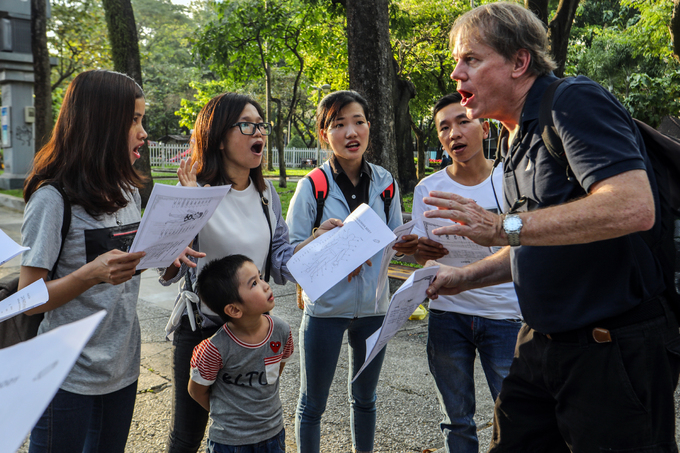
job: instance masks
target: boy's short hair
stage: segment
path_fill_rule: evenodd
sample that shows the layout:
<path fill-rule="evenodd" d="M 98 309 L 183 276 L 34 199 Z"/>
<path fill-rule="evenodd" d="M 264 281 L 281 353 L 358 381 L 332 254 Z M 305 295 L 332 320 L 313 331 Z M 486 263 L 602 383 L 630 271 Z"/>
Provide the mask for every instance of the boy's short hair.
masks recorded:
<path fill-rule="evenodd" d="M 439 111 L 440 111 L 449 105 L 455 103 L 459 104 L 462 100 L 462 95 L 456 91 L 453 92 L 444 96 L 438 100 L 433 108 L 432 115 L 433 121 L 435 118 Z"/>
<path fill-rule="evenodd" d="M 433 122 L 435 121 L 437 113 L 449 105 L 454 104 L 460 104 L 462 100 L 462 96 L 459 92 L 455 91 L 444 96 L 438 100 L 433 108 L 432 115 Z M 484 123 L 484 119 L 480 118 L 477 120 L 481 123 Z"/>
<path fill-rule="evenodd" d="M 254 262 L 244 255 L 236 254 L 226 256 L 220 259 L 212 260 L 203 267 L 197 278 L 196 285 L 197 293 L 202 301 L 225 322 L 232 320 L 224 311 L 225 307 L 230 304 L 242 301 L 239 291 L 240 283 L 238 277 L 238 272 L 245 262 Z"/>

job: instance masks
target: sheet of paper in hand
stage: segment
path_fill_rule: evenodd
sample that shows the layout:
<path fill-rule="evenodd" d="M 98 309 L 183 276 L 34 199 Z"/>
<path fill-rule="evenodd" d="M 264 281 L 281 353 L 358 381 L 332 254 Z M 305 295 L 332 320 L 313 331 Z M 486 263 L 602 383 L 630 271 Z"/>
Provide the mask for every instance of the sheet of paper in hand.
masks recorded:
<path fill-rule="evenodd" d="M 145 251 L 146 255 L 140 262 L 136 269 L 144 269 L 156 267 L 168 267 L 192 240 L 209 220 L 224 197 L 230 189 L 231 185 L 208 187 L 186 187 L 155 184 L 132 245 L 129 252 Z"/>
<path fill-rule="evenodd" d="M 423 231 L 425 231 L 428 239 L 441 243 L 450 253 L 437 261 L 450 266 L 461 267 L 470 264 L 486 257 L 496 252 L 496 248 L 478 245 L 466 237 L 451 234 L 439 235 L 434 234 L 432 231 L 438 228 L 453 225 L 452 221 L 447 219 L 431 218 L 422 218 Z"/>
<path fill-rule="evenodd" d="M 49 300 L 49 295 L 44 280 L 40 279 L 0 301 L 0 322 L 10 318 L 18 314 L 43 304 Z"/>
<path fill-rule="evenodd" d="M 378 215 L 366 204 L 362 204 L 343 221 L 343 227 L 334 229 L 322 235 L 307 245 L 290 259 L 287 266 L 290 271 L 309 298 L 313 301 L 317 299 L 342 279 L 347 277 L 351 272 L 360 266 L 396 238 L 394 234 Z"/>
<path fill-rule="evenodd" d="M 359 375 L 386 345 L 394 336 L 418 306 L 427 296 L 425 292 L 434 279 L 439 269 L 439 265 L 415 270 L 410 276 L 393 295 L 382 325 L 373 335 L 366 339 L 366 358 L 364 363 L 352 380 L 353 383 Z"/>
<path fill-rule="evenodd" d="M 90 337 L 105 315 L 106 311 L 101 311 L 84 319 L 58 328 L 16 345 L 0 350 L 0 409 L 0 453 L 12 453 L 18 450 L 27 435 L 43 413 L 72 367 Z"/>
<path fill-rule="evenodd" d="M 29 248 L 21 246 L 11 239 L 4 231 L 0 230 L 0 266 L 24 251 L 29 250 Z"/>
<path fill-rule="evenodd" d="M 387 287 L 388 273 L 389 264 L 397 252 L 392 247 L 399 242 L 403 242 L 402 236 L 410 235 L 416 223 L 416 220 L 412 220 L 396 228 L 393 233 L 395 234 L 396 238 L 386 247 L 382 257 L 381 264 L 376 292 L 375 310 L 377 311 L 379 301 Z"/>

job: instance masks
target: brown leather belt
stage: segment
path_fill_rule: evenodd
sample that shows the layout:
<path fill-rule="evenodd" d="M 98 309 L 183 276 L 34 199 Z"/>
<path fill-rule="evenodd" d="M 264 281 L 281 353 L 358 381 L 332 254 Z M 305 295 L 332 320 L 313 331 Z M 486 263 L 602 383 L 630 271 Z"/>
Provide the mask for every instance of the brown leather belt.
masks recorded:
<path fill-rule="evenodd" d="M 603 319 L 587 326 L 569 331 L 547 334 L 544 335 L 554 341 L 568 343 L 579 343 L 584 340 L 590 343 L 606 343 L 612 341 L 610 331 L 619 328 L 639 323 L 660 317 L 665 315 L 664 300 L 661 295 L 655 298 L 641 303 L 635 307 L 621 314 L 608 318 Z"/>

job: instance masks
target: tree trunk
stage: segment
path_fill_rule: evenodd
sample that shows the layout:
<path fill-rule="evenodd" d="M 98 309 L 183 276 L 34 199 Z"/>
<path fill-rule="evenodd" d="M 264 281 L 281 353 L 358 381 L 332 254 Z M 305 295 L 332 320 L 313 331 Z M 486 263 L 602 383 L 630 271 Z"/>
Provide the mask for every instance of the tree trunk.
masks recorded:
<path fill-rule="evenodd" d="M 39 151 L 49 139 L 53 125 L 51 94 L 51 71 L 46 33 L 46 0 L 31 0 L 31 39 L 34 73 L 34 84 L 35 132 L 35 151 Z"/>
<path fill-rule="evenodd" d="M 418 180 L 424 178 L 425 174 L 425 132 L 414 123 L 412 121 L 411 127 L 413 131 L 416 138 L 417 154 L 417 174 Z"/>
<path fill-rule="evenodd" d="M 548 0 L 524 0 L 524 6 L 538 16 L 541 21 L 548 25 Z"/>
<path fill-rule="evenodd" d="M 395 179 L 399 179 L 397 164 L 395 133 L 395 116 L 393 102 L 394 82 L 392 62 L 393 58 L 390 41 L 388 7 L 388 0 L 346 0 L 348 51 L 348 67 L 350 88 L 360 93 L 367 99 L 369 106 L 368 118 L 371 123 L 370 140 L 371 144 L 367 152 L 367 160 L 382 166 L 392 173 Z"/>
<path fill-rule="evenodd" d="M 287 181 L 285 155 L 285 148 L 283 126 L 284 125 L 282 109 L 282 101 L 279 99 L 272 98 L 272 100 L 276 105 L 276 114 L 275 116 L 276 120 L 274 126 L 275 139 L 276 141 L 279 159 L 279 188 L 287 188 Z"/>
<path fill-rule="evenodd" d="M 573 24 L 577 8 L 580 0 L 560 0 L 555 16 L 548 26 L 548 37 L 551 54 L 557 64 L 557 67 L 554 72 L 559 77 L 563 77 L 566 64 L 567 55 L 570 31 Z"/>
<path fill-rule="evenodd" d="M 266 94 L 266 102 L 265 106 L 266 112 L 266 117 L 268 122 L 271 122 L 271 72 L 270 65 L 267 63 L 265 66 L 265 72 Z M 267 171 L 273 171 L 273 167 L 272 146 L 271 140 L 267 140 Z"/>
<path fill-rule="evenodd" d="M 395 153 L 397 157 L 398 179 L 400 183 L 400 187 L 401 193 L 408 193 L 412 192 L 420 178 L 420 174 L 417 175 L 413 159 L 413 141 L 411 133 L 411 128 L 412 120 L 409 108 L 409 102 L 416 94 L 416 90 L 414 84 L 409 81 L 399 79 L 397 73 L 398 65 L 397 61 L 393 58 L 394 75 L 395 81 L 393 98 L 395 117 Z"/>
<path fill-rule="evenodd" d="M 557 67 L 554 72 L 558 77 L 563 77 L 565 68 L 570 32 L 576 12 L 580 0 L 560 0 L 553 20 L 548 23 L 548 10 L 549 4 L 548 0 L 524 0 L 525 7 L 529 9 L 536 14 L 544 23 L 548 25 L 548 30 L 547 34 L 549 43 L 550 54 L 557 64 Z"/>
<path fill-rule="evenodd" d="M 680 0 L 674 0 L 673 11 L 670 26 L 670 30 L 672 42 L 672 48 L 676 59 L 680 60 Z"/>
<path fill-rule="evenodd" d="M 126 74 L 132 78 L 143 88 L 143 85 L 138 40 L 133 9 L 130 0 L 102 0 L 108 28 L 114 66 L 114 70 Z M 140 192 L 142 199 L 142 206 L 145 207 L 153 187 L 153 180 L 151 174 L 149 147 L 146 142 L 140 150 L 141 158 L 135 163 L 135 167 L 142 175 L 148 177 L 147 182 Z"/>

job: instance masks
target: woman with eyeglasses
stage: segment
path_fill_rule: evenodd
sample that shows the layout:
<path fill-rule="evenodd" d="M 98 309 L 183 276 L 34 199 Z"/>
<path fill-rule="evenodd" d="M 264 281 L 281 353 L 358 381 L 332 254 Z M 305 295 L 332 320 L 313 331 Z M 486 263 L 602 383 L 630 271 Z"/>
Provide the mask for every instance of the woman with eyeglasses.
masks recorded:
<path fill-rule="evenodd" d="M 294 279 L 285 265 L 294 252 L 312 240 L 311 236 L 297 247 L 289 244 L 287 224 L 283 220 L 280 200 L 271 182 L 265 180 L 262 171 L 262 158 L 267 136 L 271 133 L 271 124 L 264 122 L 262 108 L 250 97 L 234 93 L 225 93 L 212 98 L 199 113 L 194 129 L 195 146 L 188 162 L 182 160 L 177 173 L 181 185 L 198 187 L 231 184 L 231 188 L 207 224 L 199 233 L 191 248 L 169 268 L 161 271 L 160 283 L 167 286 L 184 278 L 173 314 L 166 328 L 169 337 L 174 335 L 174 396 L 172 412 L 172 426 L 166 451 L 172 453 L 196 452 L 199 448 L 205 432 L 208 414 L 188 393 L 190 361 L 194 347 L 203 340 L 212 336 L 223 323 L 220 318 L 201 302 L 195 294 L 193 284 L 205 263 L 233 254 L 242 254 L 252 259 L 266 280 L 271 276 L 278 285 Z M 332 218 L 321 225 L 316 236 L 343 224 Z"/>

